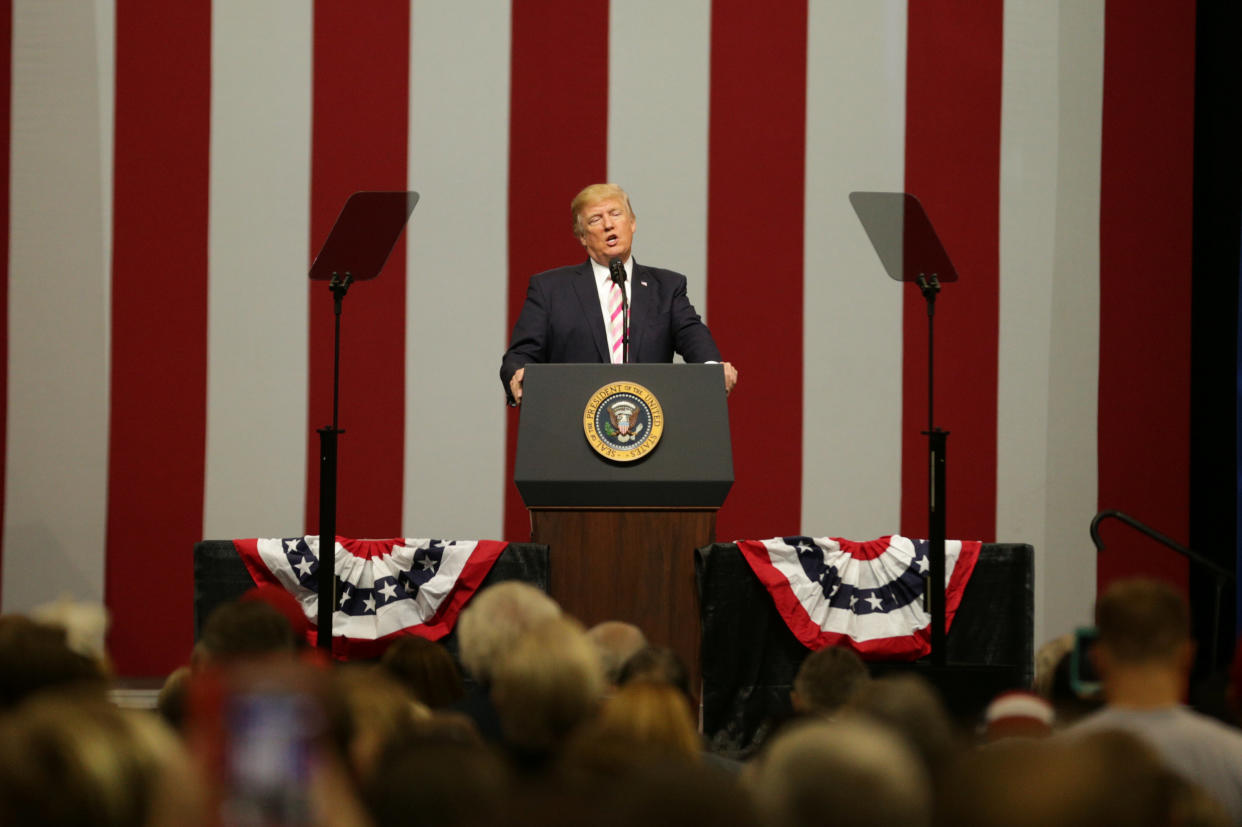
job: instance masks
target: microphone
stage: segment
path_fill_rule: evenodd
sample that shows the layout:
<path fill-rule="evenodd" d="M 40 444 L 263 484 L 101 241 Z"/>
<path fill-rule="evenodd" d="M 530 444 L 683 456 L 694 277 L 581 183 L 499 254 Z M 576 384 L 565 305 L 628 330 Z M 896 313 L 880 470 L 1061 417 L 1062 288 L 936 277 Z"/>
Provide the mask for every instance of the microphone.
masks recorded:
<path fill-rule="evenodd" d="M 622 263 L 619 258 L 614 257 L 610 260 L 609 265 L 611 280 L 619 286 L 624 286 L 626 279 L 626 274 Z"/>
<path fill-rule="evenodd" d="M 626 275 L 622 261 L 615 256 L 609 263 L 610 278 L 620 289 L 622 301 L 622 317 L 623 321 L 622 330 L 622 363 L 628 363 L 630 330 L 629 329 L 629 303 L 625 287 Z"/>

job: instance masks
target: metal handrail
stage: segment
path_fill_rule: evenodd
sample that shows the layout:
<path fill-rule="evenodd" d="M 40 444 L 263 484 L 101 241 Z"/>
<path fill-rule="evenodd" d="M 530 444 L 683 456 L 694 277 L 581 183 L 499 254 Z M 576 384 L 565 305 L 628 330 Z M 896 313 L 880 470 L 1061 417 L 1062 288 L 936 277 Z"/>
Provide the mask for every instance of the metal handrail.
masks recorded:
<path fill-rule="evenodd" d="M 1103 550 L 1105 546 L 1099 534 L 1098 527 L 1103 520 L 1111 517 L 1126 523 L 1140 532 L 1184 556 L 1222 578 L 1229 580 L 1235 579 L 1234 573 L 1222 567 L 1213 561 L 1177 542 L 1124 513 L 1116 510 L 1105 510 L 1097 514 L 1091 522 L 1090 533 L 1098 552 Z"/>
<path fill-rule="evenodd" d="M 1181 554 L 1193 562 L 1198 564 L 1214 575 L 1215 595 L 1213 613 L 1211 656 L 1213 667 L 1220 656 L 1219 644 L 1221 632 L 1222 595 L 1224 582 L 1235 579 L 1235 574 L 1199 553 L 1188 548 L 1124 513 L 1116 510 L 1105 510 L 1098 513 L 1091 522 L 1090 534 L 1098 552 L 1105 548 L 1097 527 L 1104 519 L 1113 518 L 1120 520 L 1148 537 Z"/>

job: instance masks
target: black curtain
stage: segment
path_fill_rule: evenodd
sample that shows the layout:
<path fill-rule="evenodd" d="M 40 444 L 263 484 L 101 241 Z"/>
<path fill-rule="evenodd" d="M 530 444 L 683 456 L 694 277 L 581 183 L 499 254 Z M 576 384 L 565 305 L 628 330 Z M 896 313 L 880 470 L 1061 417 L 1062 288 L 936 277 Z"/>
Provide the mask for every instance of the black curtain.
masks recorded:
<path fill-rule="evenodd" d="M 1239 554 L 1239 433 L 1242 428 L 1239 392 L 1242 387 L 1242 363 L 1239 358 L 1239 249 L 1242 238 L 1242 140 L 1235 126 L 1242 114 L 1242 6 L 1236 0 L 1201 0 L 1197 7 L 1192 276 L 1192 331 L 1190 471 L 1190 546 L 1227 569 L 1236 571 Z M 1237 627 L 1237 581 L 1224 585 L 1220 651 L 1210 652 L 1216 585 L 1214 577 L 1191 566 L 1190 589 L 1195 636 L 1200 643 L 1199 677 L 1207 677 L 1215 664 L 1228 664 Z"/>

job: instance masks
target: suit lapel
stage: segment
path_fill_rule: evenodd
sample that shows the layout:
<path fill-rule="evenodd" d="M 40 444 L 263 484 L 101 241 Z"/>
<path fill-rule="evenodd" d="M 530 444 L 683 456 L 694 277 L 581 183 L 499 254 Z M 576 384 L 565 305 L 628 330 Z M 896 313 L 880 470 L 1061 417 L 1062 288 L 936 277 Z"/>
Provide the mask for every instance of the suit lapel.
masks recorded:
<path fill-rule="evenodd" d="M 629 352 L 631 361 L 639 361 L 637 356 L 641 351 L 642 338 L 646 327 L 646 323 L 652 312 L 655 298 L 648 269 L 639 264 L 635 260 L 632 274 L 630 296 L 630 343 Z"/>
<path fill-rule="evenodd" d="M 596 345 L 600 362 L 610 362 L 606 330 L 604 324 L 600 301 L 593 270 L 589 260 L 579 266 L 573 284 L 584 316 L 592 333 L 592 337 Z"/>

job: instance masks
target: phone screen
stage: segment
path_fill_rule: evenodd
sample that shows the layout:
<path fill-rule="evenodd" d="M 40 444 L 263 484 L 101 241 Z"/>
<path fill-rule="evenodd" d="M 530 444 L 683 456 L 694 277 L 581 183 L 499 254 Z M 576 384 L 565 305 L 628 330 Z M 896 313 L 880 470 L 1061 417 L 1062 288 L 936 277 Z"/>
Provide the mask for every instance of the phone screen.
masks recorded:
<path fill-rule="evenodd" d="M 309 823 L 311 816 L 309 793 L 317 738 L 321 730 L 319 709 L 311 698 L 301 692 L 252 690 L 234 693 L 225 700 L 223 711 L 226 738 L 225 759 L 226 790 L 221 814 L 226 825 L 292 825 Z"/>
<path fill-rule="evenodd" d="M 1089 698 L 1099 693 L 1100 687 L 1099 677 L 1090 653 L 1098 637 L 1098 631 L 1093 627 L 1081 627 L 1075 630 L 1074 645 L 1071 657 L 1071 670 L 1070 681 L 1072 690 L 1080 697 Z"/>

